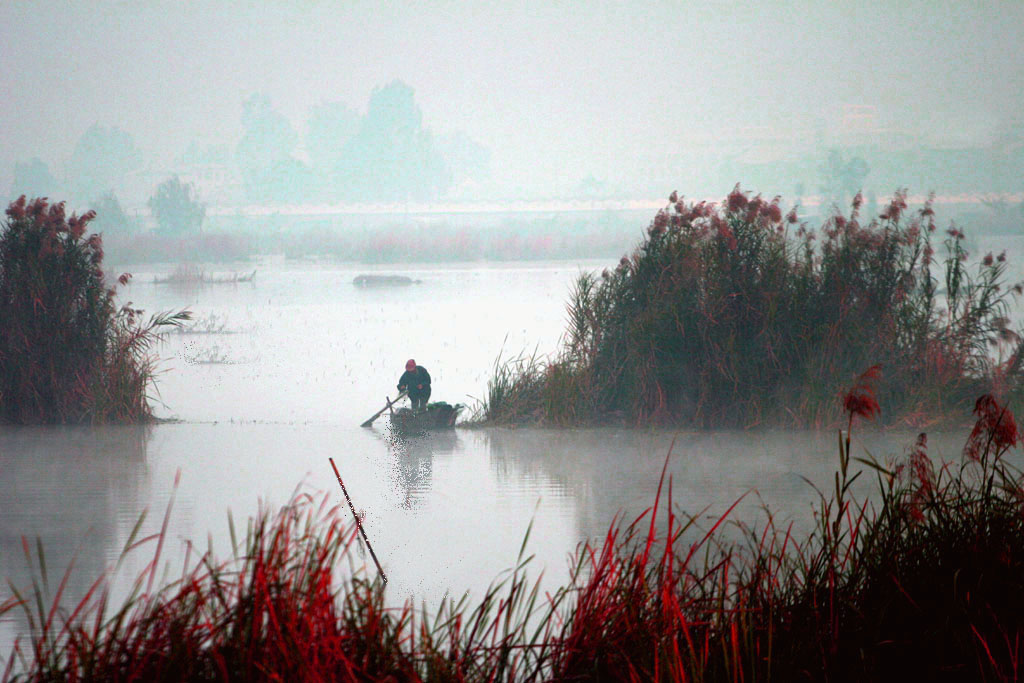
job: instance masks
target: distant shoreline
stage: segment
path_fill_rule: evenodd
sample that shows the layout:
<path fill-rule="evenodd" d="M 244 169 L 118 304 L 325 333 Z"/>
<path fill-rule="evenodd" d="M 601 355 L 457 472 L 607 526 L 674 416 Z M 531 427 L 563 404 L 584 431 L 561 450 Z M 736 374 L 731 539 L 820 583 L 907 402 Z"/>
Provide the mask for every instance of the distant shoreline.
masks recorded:
<path fill-rule="evenodd" d="M 471 214 L 558 212 L 628 211 L 655 211 L 666 206 L 668 200 L 644 199 L 623 200 L 619 199 L 582 200 L 531 200 L 500 202 L 491 201 L 473 202 L 329 204 L 279 204 L 208 207 L 207 216 L 267 216 L 280 215 L 303 216 L 364 215 Z M 1024 202 L 1024 193 L 983 194 L 973 193 L 935 195 L 933 203 L 937 205 L 958 204 L 981 204 L 988 200 L 997 200 L 1011 203 Z M 800 206 L 815 207 L 827 204 L 827 200 L 817 195 L 808 195 L 799 200 Z M 922 204 L 928 199 L 926 194 L 908 196 L 907 200 L 910 205 Z M 708 197 L 702 201 L 716 202 L 722 199 Z"/>

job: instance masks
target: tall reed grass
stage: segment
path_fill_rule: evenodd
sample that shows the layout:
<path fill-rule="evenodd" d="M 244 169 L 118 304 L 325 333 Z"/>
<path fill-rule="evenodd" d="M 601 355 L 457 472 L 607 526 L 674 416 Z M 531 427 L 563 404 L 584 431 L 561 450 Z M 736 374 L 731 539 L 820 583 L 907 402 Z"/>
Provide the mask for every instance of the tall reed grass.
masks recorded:
<path fill-rule="evenodd" d="M 1022 439 L 1012 412 L 989 394 L 976 401 L 976 420 L 959 463 L 933 464 L 923 433 L 906 456 L 884 462 L 852 456 L 850 434 L 855 418 L 878 414 L 874 368 L 844 398 L 848 429 L 838 435 L 839 465 L 830 494 L 821 493 L 811 533 L 797 538 L 789 524 L 752 527 L 730 518 L 732 508 L 708 527 L 672 505 L 672 480 L 664 474 L 652 507 L 629 523 L 618 517 L 603 540 L 580 546 L 566 586 L 549 594 L 527 578 L 526 536 L 516 566 L 477 601 L 447 601 L 435 611 L 387 607 L 382 581 L 369 579 L 354 565 L 344 572 L 357 528 L 343 524 L 340 508 L 302 493 L 277 513 L 260 512 L 227 562 L 216 561 L 211 550 L 190 562 L 178 580 L 161 588 L 156 580 L 167 532 L 167 516 L 159 535 L 138 539 L 138 524 L 124 547 L 127 553 L 155 544 L 155 553 L 126 602 L 113 608 L 101 579 L 77 606 L 64 608 L 60 601 L 67 575 L 51 590 L 41 546 L 24 552 L 40 576 L 33 587 L 15 593 L 0 611 L 23 609 L 32 632 L 13 651 L 2 680 L 234 680 L 571 681 L 1016 680 L 1020 677 L 1024 600 L 1024 475 L 1009 459 Z M 878 494 L 872 499 L 856 499 L 851 484 L 865 472 L 876 475 Z M 727 541 L 722 528 L 737 523 L 746 541 Z"/>
<path fill-rule="evenodd" d="M 687 423 L 699 426 L 818 426 L 841 421 L 835 398 L 862 367 L 879 362 L 885 370 L 883 421 L 926 425 L 950 415 L 963 414 L 981 393 L 1021 396 L 1023 338 L 1009 323 L 1011 305 L 1023 287 L 1005 283 L 1005 254 L 985 256 L 969 267 L 963 232 L 953 227 L 938 237 L 931 203 L 909 216 L 904 192 L 897 193 L 879 218 L 863 219 L 859 194 L 848 215 L 834 214 L 816 232 L 798 221 L 795 211 L 783 216 L 778 196 L 770 202 L 736 188 L 720 205 L 685 202 L 673 194 L 667 207 L 655 216 L 642 243 L 614 269 L 579 275 L 567 306 L 568 324 L 562 347 L 553 358 L 516 359 L 496 369 L 481 410 L 484 419 L 496 422 L 528 421 L 566 424 L 624 419 L 636 423 Z M 940 239 L 943 259 L 935 254 Z"/>
<path fill-rule="evenodd" d="M 150 351 L 162 328 L 179 325 L 188 318 L 188 312 L 162 313 L 143 320 L 142 312 L 128 304 L 118 307 L 115 302 L 115 287 L 126 285 L 131 275 L 123 274 L 109 289 L 102 270 L 103 246 L 100 234 L 86 235 L 87 225 L 95 213 L 66 217 L 63 203 L 49 205 L 45 198 L 27 202 L 24 196 L 7 207 L 7 220 L 0 232 L 0 423 L 137 422 L 152 417 L 147 392 L 153 380 L 154 364 Z"/>

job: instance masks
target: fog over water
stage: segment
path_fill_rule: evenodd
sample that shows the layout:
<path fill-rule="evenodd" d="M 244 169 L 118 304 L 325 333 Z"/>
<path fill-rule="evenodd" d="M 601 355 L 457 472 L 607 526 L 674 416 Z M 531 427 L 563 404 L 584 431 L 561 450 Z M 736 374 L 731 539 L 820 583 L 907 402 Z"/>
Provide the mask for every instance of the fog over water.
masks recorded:
<path fill-rule="evenodd" d="M 175 498 L 164 555 L 172 578 L 180 569 L 188 539 L 204 550 L 208 534 L 222 558 L 229 553 L 228 510 L 240 526 L 264 504 L 280 506 L 297 490 L 327 493 L 335 503 L 343 502 L 327 458 L 335 459 L 389 578 L 388 599 L 397 605 L 412 596 L 434 606 L 446 594 L 479 593 L 513 563 L 532 521 L 527 553 L 536 555 L 531 572 L 552 588 L 565 580 L 570 552 L 584 539 L 601 537 L 617 514 L 630 520 L 652 503 L 667 454 L 677 508 L 708 522 L 746 494 L 734 515 L 737 522 L 763 524 L 762 504 L 776 512 L 778 522 L 809 528 L 815 486 L 828 488 L 836 463 L 835 434 L 827 432 L 460 428 L 414 439 L 395 439 L 385 415 L 369 429 L 358 427 L 392 395 L 406 358 L 413 356 L 433 374 L 434 399 L 471 404 L 484 392 L 489 369 L 498 355 L 554 351 L 564 326 L 564 301 L 571 279 L 582 270 L 604 267 L 595 261 L 490 265 L 422 266 L 388 269 L 346 265 L 264 264 L 250 283 L 181 287 L 153 283 L 171 268 L 138 268 L 124 296 L 150 312 L 186 305 L 196 313 L 198 334 L 172 334 L 156 349 L 161 361 L 158 415 L 179 421 L 144 427 L 0 427 L 0 573 L 23 587 L 31 577 L 21 550 L 22 538 L 42 540 L 51 577 L 75 561 L 67 599 L 83 595 L 95 577 L 115 562 L 141 512 L 150 510 L 142 532 L 157 532 L 172 494 Z M 855 430 L 855 453 L 900 456 L 917 435 L 911 430 L 880 433 L 865 425 Z M 405 275 L 420 283 L 390 288 L 356 287 L 352 279 L 364 273 Z M 932 434 L 932 455 L 957 458 L 964 434 Z M 151 557 L 152 546 L 125 563 L 115 588 L 122 593 Z M 0 626 L 0 640 L 7 642 L 26 625 L 16 618 Z M 373 572 L 369 557 L 352 554 L 355 564 Z M 230 275 L 230 266 L 212 275 Z"/>
<path fill-rule="evenodd" d="M 566 579 L 568 555 L 585 539 L 600 538 L 616 518 L 631 519 L 652 503 L 666 456 L 678 509 L 709 523 L 740 498 L 735 520 L 762 525 L 766 506 L 799 531 L 810 527 L 817 488 L 829 488 L 837 460 L 833 432 L 465 428 L 409 439 L 395 438 L 385 414 L 369 429 L 358 426 L 393 395 L 406 358 L 414 357 L 433 375 L 433 399 L 475 406 L 498 358 L 556 352 L 565 329 L 566 303 L 575 275 L 611 267 L 633 247 L 670 192 L 719 200 L 736 184 L 801 207 L 801 218 L 824 214 L 864 190 L 866 216 L 898 188 L 909 187 L 915 206 L 932 190 L 940 197 L 939 222 L 962 221 L 974 262 L 985 253 L 1007 251 L 1009 284 L 1024 278 L 1024 4 L 889 0 L 871 3 L 781 2 L 331 2 L 203 2 L 0 2 L 0 199 L 44 195 L 75 210 L 99 209 L 93 228 L 104 233 L 109 274 L 134 273 L 117 300 L 153 312 L 189 308 L 196 322 L 190 333 L 174 333 L 154 349 L 160 368 L 152 398 L 160 423 L 137 427 L 0 427 L 0 596 L 31 581 L 22 539 L 43 544 L 51 581 L 73 563 L 66 599 L 73 603 L 116 560 L 144 511 L 143 533 L 155 533 L 174 498 L 164 559 L 175 577 L 189 540 L 229 555 L 228 511 L 241 521 L 304 490 L 343 502 L 327 458 L 335 459 L 389 578 L 387 600 L 396 605 L 411 597 L 434 607 L 444 596 L 477 595 L 514 562 L 528 528 L 532 570 L 551 589 Z M 917 435 L 913 429 L 880 432 L 865 424 L 855 429 L 855 455 L 899 456 Z M 158 280 L 187 265 L 220 279 L 256 272 L 251 283 L 161 285 Z M 113 587 L 122 595 L 151 557 L 146 550 L 126 561 Z M 964 434 L 931 434 L 933 456 L 958 458 Z M 400 287 L 356 288 L 358 274 L 399 275 L 415 282 Z M 0 619 L 0 658 L 27 623 L 15 613 Z M 189 199 L 161 217 L 160 191 L 171 183 Z M 368 556 L 352 554 L 354 565 L 373 572 Z"/>

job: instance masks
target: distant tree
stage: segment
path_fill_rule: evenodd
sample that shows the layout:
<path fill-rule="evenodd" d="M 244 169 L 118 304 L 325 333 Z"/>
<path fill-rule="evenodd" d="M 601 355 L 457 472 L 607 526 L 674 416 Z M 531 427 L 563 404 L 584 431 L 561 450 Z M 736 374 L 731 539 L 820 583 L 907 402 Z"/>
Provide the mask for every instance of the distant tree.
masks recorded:
<path fill-rule="evenodd" d="M 373 91 L 366 116 L 362 120 L 358 133 L 345 146 L 339 178 L 346 195 L 352 199 L 393 201 L 437 198 L 451 186 L 451 172 L 431 133 L 422 127 L 422 114 L 415 102 L 413 88 L 398 80 Z"/>
<path fill-rule="evenodd" d="M 805 184 L 802 182 L 797 182 L 794 187 L 795 203 L 803 204 L 803 197 L 806 191 Z"/>
<path fill-rule="evenodd" d="M 157 222 L 159 231 L 168 234 L 181 234 L 200 230 L 205 216 L 205 208 L 194 196 L 193 185 L 184 183 L 175 175 L 158 186 L 153 196 L 148 200 L 148 204 Z"/>
<path fill-rule="evenodd" d="M 92 204 L 96 215 L 92 222 L 93 231 L 107 235 L 128 233 L 137 231 L 139 227 L 139 222 L 137 218 L 126 214 L 116 196 L 113 192 L 109 192 Z"/>
<path fill-rule="evenodd" d="M 236 150 L 236 156 L 241 172 L 247 196 L 256 201 L 292 199 L 308 195 L 309 170 L 294 157 L 298 141 L 298 135 L 288 120 L 281 114 L 273 109 L 269 96 L 254 93 L 243 104 L 242 122 L 245 132 Z"/>
<path fill-rule="evenodd" d="M 597 178 L 592 174 L 589 174 L 580 180 L 576 187 L 575 194 L 579 199 L 594 199 L 603 198 L 608 195 L 608 186 L 605 181 Z"/>
<path fill-rule="evenodd" d="M 193 139 L 182 152 L 175 159 L 175 163 L 181 165 L 203 165 L 212 164 L 225 165 L 234 161 L 234 155 L 230 146 L 226 144 L 214 144 L 201 146 L 199 142 Z"/>
<path fill-rule="evenodd" d="M 50 172 L 48 166 L 36 156 L 29 161 L 25 162 L 16 162 L 14 168 L 14 177 L 9 195 L 12 200 L 24 195 L 38 197 L 53 197 L 59 192 L 59 184 Z"/>
<path fill-rule="evenodd" d="M 490 174 L 491 153 L 489 149 L 471 138 L 462 131 L 438 138 L 438 146 L 451 175 L 451 180 L 455 185 L 468 180 L 485 180 Z M 608 191 L 606 187 L 602 187 L 599 192 L 603 193 Z M 595 180 L 591 174 L 588 180 Z"/>
<path fill-rule="evenodd" d="M 821 193 L 827 204 L 837 206 L 845 206 L 859 192 L 863 190 L 864 183 L 870 171 L 868 163 L 862 158 L 855 156 L 846 160 L 841 150 L 831 148 L 825 161 L 819 168 L 821 174 L 822 184 L 820 188 Z"/>
<path fill-rule="evenodd" d="M 140 168 L 143 160 L 142 154 L 135 146 L 132 136 L 117 127 L 107 128 L 94 123 L 79 139 L 73 151 L 69 166 L 69 181 L 77 202 L 90 201 L 106 193 L 119 188 L 127 174 Z"/>
<path fill-rule="evenodd" d="M 321 183 L 321 193 L 325 192 L 329 195 L 337 193 L 336 175 L 342 160 L 343 151 L 346 145 L 358 131 L 360 124 L 360 118 L 358 114 L 341 102 L 327 102 L 316 106 L 311 110 L 308 122 L 308 130 L 305 141 L 313 172 Z"/>

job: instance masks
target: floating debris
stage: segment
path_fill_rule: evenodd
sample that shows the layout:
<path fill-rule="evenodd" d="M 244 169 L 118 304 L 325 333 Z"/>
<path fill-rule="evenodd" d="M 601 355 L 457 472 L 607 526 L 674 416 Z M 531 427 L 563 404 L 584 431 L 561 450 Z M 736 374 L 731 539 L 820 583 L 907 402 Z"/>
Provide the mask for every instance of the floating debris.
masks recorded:
<path fill-rule="evenodd" d="M 423 281 L 405 276 L 397 275 L 385 275 L 363 274 L 354 278 L 353 284 L 360 287 L 389 286 L 404 286 L 414 284 L 419 284 Z"/>
<path fill-rule="evenodd" d="M 234 272 L 229 275 L 216 276 L 209 274 L 194 265 L 178 266 L 168 277 L 154 277 L 153 284 L 191 285 L 214 284 L 230 284 L 252 282 L 255 275 L 256 269 L 249 274 Z"/>

